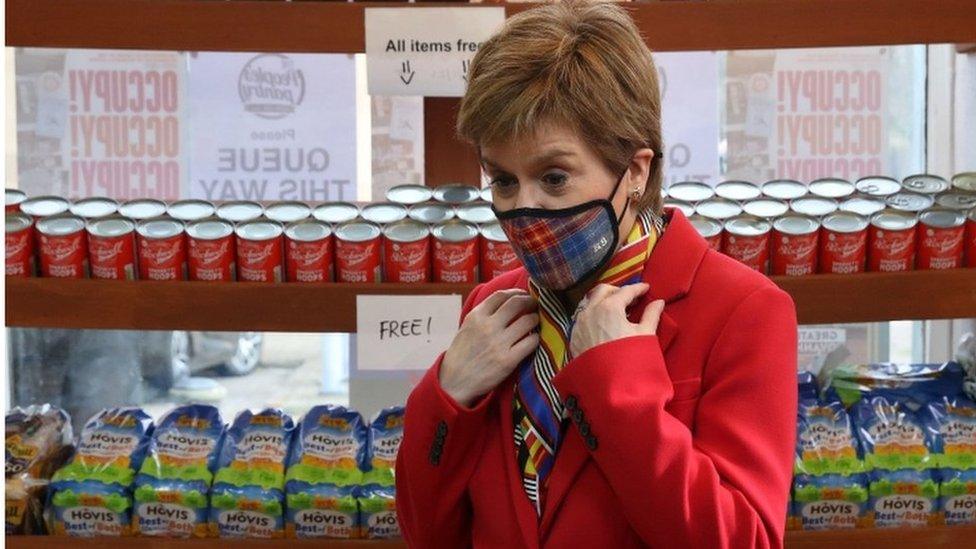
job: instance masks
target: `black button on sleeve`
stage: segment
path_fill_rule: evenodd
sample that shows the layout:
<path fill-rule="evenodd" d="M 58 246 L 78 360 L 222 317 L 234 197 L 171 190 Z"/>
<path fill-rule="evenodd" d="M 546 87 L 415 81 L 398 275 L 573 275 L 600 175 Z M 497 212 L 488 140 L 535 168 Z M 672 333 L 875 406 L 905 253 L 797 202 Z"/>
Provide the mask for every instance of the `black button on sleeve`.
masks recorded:
<path fill-rule="evenodd" d="M 572 414 L 572 418 L 573 422 L 578 424 L 583 420 L 584 416 L 583 411 L 579 409 L 575 409 Z"/>
<path fill-rule="evenodd" d="M 598 448 L 598 443 L 596 437 L 591 434 L 591 435 L 586 438 L 586 443 L 587 447 L 590 451 L 594 451 Z"/>
<path fill-rule="evenodd" d="M 576 397 L 573 395 L 569 395 L 566 399 L 564 404 L 567 409 L 571 411 L 575 410 L 578 402 Z"/>
<path fill-rule="evenodd" d="M 585 438 L 589 436 L 591 432 L 589 423 L 584 421 L 579 424 L 578 428 L 581 435 Z"/>
<path fill-rule="evenodd" d="M 441 420 L 437 425 L 436 429 L 436 433 L 442 438 L 447 434 L 448 430 L 447 425 L 445 421 Z"/>

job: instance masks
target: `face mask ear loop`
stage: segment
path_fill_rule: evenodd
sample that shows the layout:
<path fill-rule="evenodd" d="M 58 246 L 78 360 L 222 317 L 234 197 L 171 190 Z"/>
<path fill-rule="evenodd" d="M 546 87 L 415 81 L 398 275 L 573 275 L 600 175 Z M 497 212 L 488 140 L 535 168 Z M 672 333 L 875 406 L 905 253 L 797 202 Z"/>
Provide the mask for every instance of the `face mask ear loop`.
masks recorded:
<path fill-rule="evenodd" d="M 629 170 L 629 165 L 620 176 L 618 179 L 616 184 L 608 199 L 612 207 L 613 198 L 614 198 L 619 188 L 623 178 Z M 630 195 L 627 193 L 624 207 L 621 213 L 617 218 L 616 223 L 619 226 L 629 206 L 630 199 Z"/>

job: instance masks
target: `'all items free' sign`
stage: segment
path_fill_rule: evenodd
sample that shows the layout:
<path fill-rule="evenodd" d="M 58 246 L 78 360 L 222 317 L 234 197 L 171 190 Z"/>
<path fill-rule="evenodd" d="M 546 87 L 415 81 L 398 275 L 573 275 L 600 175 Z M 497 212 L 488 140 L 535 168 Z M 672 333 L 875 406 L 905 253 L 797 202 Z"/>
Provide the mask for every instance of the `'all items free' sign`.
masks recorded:
<path fill-rule="evenodd" d="M 481 44 L 503 24 L 505 18 L 504 7 L 465 7 L 461 8 L 366 8 L 365 13 L 367 71 L 369 93 L 373 95 L 404 95 L 458 97 L 464 94 L 470 62 Z"/>

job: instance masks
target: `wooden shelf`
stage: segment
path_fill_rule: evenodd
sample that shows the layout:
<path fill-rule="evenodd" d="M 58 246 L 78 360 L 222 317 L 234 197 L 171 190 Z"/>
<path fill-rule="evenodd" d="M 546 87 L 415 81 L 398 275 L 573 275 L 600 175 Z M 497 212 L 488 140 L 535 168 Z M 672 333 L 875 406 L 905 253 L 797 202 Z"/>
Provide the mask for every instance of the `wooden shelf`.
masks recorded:
<path fill-rule="evenodd" d="M 871 548 L 886 549 L 890 548 L 907 549 L 929 549 L 937 547 L 956 548 L 972 547 L 976 536 L 976 526 L 963 526 L 951 527 L 944 526 L 910 529 L 875 529 L 813 532 L 807 531 L 787 531 L 785 547 L 792 549 L 867 549 Z"/>
<path fill-rule="evenodd" d="M 401 2 L 298 2 L 183 0 L 6 0 L 6 46 L 171 50 L 359 53 L 364 51 L 364 11 L 365 7 L 464 6 L 471 4 L 435 2 L 408 4 Z M 976 9 L 972 0 L 814 0 L 794 1 L 772 0 L 716 0 L 707 2 L 641 2 L 627 5 L 645 34 L 645 40 L 656 51 L 911 44 L 976 42 Z M 508 14 L 531 8 L 532 4 L 503 4 Z"/>
<path fill-rule="evenodd" d="M 354 332 L 356 328 L 356 295 L 468 294 L 474 286 L 447 284 L 285 284 L 78 280 L 7 278 L 6 283 L 6 322 L 7 326 L 63 328 L 219 330 L 235 331 Z M 963 318 L 976 316 L 976 269 L 960 269 L 948 271 L 921 271 L 902 273 L 870 273 L 859 275 L 819 275 L 803 277 L 774 277 L 774 281 L 793 296 L 801 324 L 810 324 L 918 319 Z"/>
<path fill-rule="evenodd" d="M 401 540 L 296 540 L 291 539 L 273 540 L 245 539 L 177 539 L 133 537 L 123 538 L 100 538 L 88 539 L 46 536 L 7 536 L 5 540 L 7 549 L 210 549 L 279 549 L 323 547 L 329 549 L 407 549 L 406 543 Z"/>

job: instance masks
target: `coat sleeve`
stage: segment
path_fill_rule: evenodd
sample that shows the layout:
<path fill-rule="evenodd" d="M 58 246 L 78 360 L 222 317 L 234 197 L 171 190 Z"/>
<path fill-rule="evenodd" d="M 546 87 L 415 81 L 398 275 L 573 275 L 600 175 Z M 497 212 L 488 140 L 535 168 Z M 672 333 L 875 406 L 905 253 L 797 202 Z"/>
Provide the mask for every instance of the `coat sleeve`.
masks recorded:
<path fill-rule="evenodd" d="M 650 546 L 723 547 L 782 547 L 790 485 L 795 437 L 797 329 L 794 305 L 789 295 L 774 286 L 762 286 L 741 302 L 729 317 L 706 361 L 693 431 L 665 410 L 674 393 L 657 336 L 635 336 L 596 346 L 572 360 L 554 379 L 562 399 L 572 396 L 588 428 L 576 427 L 595 439 L 590 446 L 591 455 L 608 480 L 635 532 Z"/>
<path fill-rule="evenodd" d="M 493 393 L 484 396 L 472 409 L 461 406 L 440 387 L 439 374 L 443 353 L 409 395 L 406 406 L 404 432 L 396 463 L 396 507 L 401 530 L 410 547 L 470 547 L 472 542 L 470 528 L 471 507 L 466 492 L 468 482 L 481 451 L 488 407 Z M 474 306 L 481 301 L 482 285 L 472 292 L 462 308 L 462 321 Z"/>

